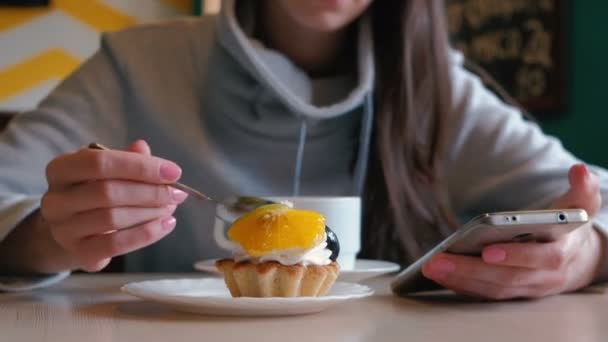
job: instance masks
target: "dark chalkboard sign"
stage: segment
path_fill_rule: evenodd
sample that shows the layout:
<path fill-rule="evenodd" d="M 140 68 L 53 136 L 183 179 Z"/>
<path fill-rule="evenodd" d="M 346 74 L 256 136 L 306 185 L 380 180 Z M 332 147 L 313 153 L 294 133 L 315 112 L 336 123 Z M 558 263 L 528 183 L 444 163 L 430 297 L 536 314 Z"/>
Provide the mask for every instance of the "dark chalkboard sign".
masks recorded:
<path fill-rule="evenodd" d="M 481 66 L 520 103 L 533 114 L 541 114 L 565 112 L 566 100 L 566 32 L 565 7 L 568 0 L 448 0 L 447 7 L 450 33 L 453 45 L 464 53 L 466 57 Z"/>
<path fill-rule="evenodd" d="M 13 6 L 48 6 L 50 1 L 48 0 L 0 0 L 0 6 L 4 5 Z"/>

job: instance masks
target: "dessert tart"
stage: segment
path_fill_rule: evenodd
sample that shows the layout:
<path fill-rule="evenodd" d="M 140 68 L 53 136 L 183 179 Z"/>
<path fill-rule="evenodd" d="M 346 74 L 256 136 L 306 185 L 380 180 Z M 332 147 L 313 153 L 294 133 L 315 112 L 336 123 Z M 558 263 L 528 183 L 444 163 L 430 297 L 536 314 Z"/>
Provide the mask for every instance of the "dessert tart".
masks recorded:
<path fill-rule="evenodd" d="M 323 296 L 327 294 L 339 275 L 339 266 L 336 260 L 339 253 L 339 243 L 335 234 L 325 224 L 324 216 L 316 212 L 291 208 L 284 204 L 270 204 L 259 207 L 236 220 L 231 226 L 228 232 L 228 237 L 232 245 L 233 258 L 217 260 L 216 266 L 223 274 L 225 282 L 233 297 L 278 297 Z"/>

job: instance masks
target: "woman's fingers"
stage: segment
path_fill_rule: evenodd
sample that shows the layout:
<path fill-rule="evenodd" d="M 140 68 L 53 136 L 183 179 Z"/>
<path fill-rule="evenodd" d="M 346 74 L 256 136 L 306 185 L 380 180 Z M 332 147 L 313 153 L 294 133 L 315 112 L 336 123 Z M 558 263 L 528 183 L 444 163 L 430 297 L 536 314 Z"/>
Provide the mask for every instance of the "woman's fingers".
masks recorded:
<path fill-rule="evenodd" d="M 166 217 L 144 223 L 131 229 L 121 230 L 107 234 L 98 235 L 83 239 L 76 245 L 76 249 L 72 251 L 80 261 L 82 269 L 91 272 L 95 272 L 100 270 L 107 265 L 106 261 L 110 258 L 120 255 L 126 254 L 149 245 L 158 241 L 167 235 L 174 229 L 176 222 L 175 218 L 171 217 Z"/>
<path fill-rule="evenodd" d="M 599 180 L 597 176 L 590 173 L 584 164 L 577 164 L 570 169 L 569 174 L 569 179 L 570 187 L 568 191 L 554 203 L 552 207 L 556 209 L 581 208 L 586 210 L 590 216 L 595 216 L 601 206 L 602 201 L 599 186 Z"/>
<path fill-rule="evenodd" d="M 491 245 L 484 248 L 481 258 L 450 254 L 441 254 L 423 266 L 423 275 L 452 290 L 473 296 L 497 300 L 522 297 L 535 298 L 579 288 L 591 282 L 598 264 L 596 255 L 602 255 L 592 243 L 598 239 L 593 228 L 590 224 L 553 242 L 543 243 L 512 243 Z M 584 165 L 575 165 L 569 172 L 570 189 L 554 203 L 553 208 L 583 208 L 592 216 L 596 214 L 601 205 L 601 198 L 598 179 L 588 171 Z"/>
<path fill-rule="evenodd" d="M 127 148 L 126 151 L 130 152 L 139 153 L 145 155 L 151 155 L 151 149 L 147 142 L 144 140 L 137 140 Z"/>
<path fill-rule="evenodd" d="M 181 204 L 187 198 L 187 194 L 182 191 L 173 188 L 167 185 L 156 185 L 116 180 L 90 182 L 72 187 L 62 191 L 50 192 L 44 195 L 41 208 L 43 217 L 50 222 L 61 222 L 76 214 L 96 209 L 123 207 L 151 207 L 155 208 Z"/>
<path fill-rule="evenodd" d="M 81 183 L 96 180 L 120 179 L 153 184 L 169 184 L 178 180 L 182 172 L 178 165 L 170 161 L 140 153 L 120 151 L 105 151 L 89 149 L 84 149 L 77 152 L 59 157 L 50 162 L 47 168 L 47 178 L 50 190 L 55 190 Z M 139 149 L 145 149 L 141 145 Z"/>
<path fill-rule="evenodd" d="M 76 244 L 82 239 L 96 235 L 104 234 L 136 226 L 156 219 L 172 216 L 176 208 L 175 204 L 158 208 L 146 208 L 126 207 L 97 209 L 85 212 L 75 215 L 68 220 L 57 224 L 52 227 L 53 237 L 64 245 Z"/>
<path fill-rule="evenodd" d="M 86 149 L 58 157 L 47 166 L 47 178 L 50 190 L 42 197 L 41 210 L 42 216 L 47 222 L 55 240 L 72 256 L 74 264 L 88 271 L 98 271 L 107 266 L 112 257 L 130 252 L 156 242 L 169 233 L 175 226 L 175 220 L 172 216 L 177 206 L 187 198 L 187 194 L 168 185 L 181 177 L 181 170 L 175 163 L 152 156 L 150 148 L 145 141 L 139 140 L 128 147 L 127 151 L 113 151 Z"/>
<path fill-rule="evenodd" d="M 533 286 L 541 284 L 556 284 L 563 280 L 563 276 L 558 272 L 542 269 L 533 269 L 521 267 L 501 266 L 488 264 L 478 257 L 473 257 L 445 254 L 435 258 L 429 263 L 423 267 L 423 271 L 424 275 L 443 284 L 448 284 L 450 288 L 465 288 L 469 282 L 480 281 L 493 284 L 497 286 L 512 287 L 520 287 Z M 460 280 L 467 280 L 467 283 L 461 283 Z"/>
<path fill-rule="evenodd" d="M 450 277 L 435 281 L 441 285 L 452 290 L 457 293 L 473 297 L 494 300 L 502 300 L 518 298 L 532 298 L 540 296 L 540 292 L 535 286 L 517 286 L 513 287 L 504 285 L 500 285 L 490 282 L 482 281 L 464 276 L 452 275 Z"/>
<path fill-rule="evenodd" d="M 520 243 L 498 244 L 492 245 L 485 247 L 482 253 L 482 258 L 485 263 L 498 265 L 536 269 L 558 270 L 563 268 L 574 256 L 576 252 L 567 247 L 569 241 L 564 240 L 548 243 Z"/>

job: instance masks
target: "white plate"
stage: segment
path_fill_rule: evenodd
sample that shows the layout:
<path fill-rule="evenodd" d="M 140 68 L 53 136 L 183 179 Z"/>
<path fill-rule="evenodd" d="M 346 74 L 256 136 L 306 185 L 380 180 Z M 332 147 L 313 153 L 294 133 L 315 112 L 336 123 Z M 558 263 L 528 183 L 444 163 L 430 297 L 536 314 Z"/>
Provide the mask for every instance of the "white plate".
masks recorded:
<path fill-rule="evenodd" d="M 238 316 L 267 316 L 307 314 L 319 312 L 341 302 L 371 296 L 374 292 L 369 287 L 357 284 L 336 282 L 328 295 L 323 297 L 271 298 L 254 298 L 248 297 L 232 298 L 223 280 L 219 278 L 159 280 L 129 283 L 122 287 L 122 291 L 140 298 L 168 305 L 177 310 L 200 314 Z"/>
<path fill-rule="evenodd" d="M 363 280 L 384 274 L 395 272 L 400 268 L 398 264 L 386 261 L 362 259 L 357 259 L 355 262 L 355 267 L 351 270 L 341 270 L 338 280 L 340 281 L 353 282 L 359 282 Z M 216 274 L 220 273 L 215 265 L 216 259 L 210 259 L 197 262 L 193 266 L 197 270 Z"/>

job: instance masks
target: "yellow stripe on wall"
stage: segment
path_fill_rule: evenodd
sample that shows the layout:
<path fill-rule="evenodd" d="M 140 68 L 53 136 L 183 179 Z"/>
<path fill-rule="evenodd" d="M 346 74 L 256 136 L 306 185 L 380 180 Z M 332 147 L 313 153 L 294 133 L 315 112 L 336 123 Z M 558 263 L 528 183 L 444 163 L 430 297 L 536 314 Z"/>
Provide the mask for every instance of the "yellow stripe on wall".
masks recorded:
<path fill-rule="evenodd" d="M 133 24 L 137 21 L 134 18 L 118 11 L 109 6 L 94 0 L 88 0 L 84 5 L 82 0 L 53 0 L 49 8 L 26 8 L 10 7 L 0 9 L 0 31 L 6 30 L 26 22 L 37 16 L 47 13 L 54 9 L 61 10 L 70 15 L 75 17 L 99 31 L 113 31 L 121 29 Z M 169 0 L 172 4 L 179 8 L 184 7 L 185 3 L 181 0 Z"/>
<path fill-rule="evenodd" d="M 100 32 L 124 29 L 141 21 L 137 14 L 137 7 L 122 6 L 118 2 L 114 8 L 114 1 L 98 0 L 52 0 L 49 7 L 0 7 L 0 33 L 6 46 L 0 46 L 0 105 L 0 109 L 25 110 L 35 107 L 41 94 L 28 98 L 20 96 L 50 80 L 62 80 L 77 68 L 83 58 L 94 53 L 94 45 L 87 41 L 70 41 L 63 44 L 61 40 L 56 40 L 51 50 L 42 51 L 48 48 L 47 42 L 38 41 L 36 29 L 56 33 L 57 37 L 65 36 L 63 30 L 77 30 L 87 34 L 72 36 L 76 39 L 96 39 Z M 192 14 L 193 0 L 149 0 L 140 2 L 143 12 L 147 11 L 148 2 L 155 10 L 151 20 L 172 16 Z M 11 49 L 8 64 L 3 53 L 4 49 Z M 45 21 L 46 16 L 57 13 L 65 16 L 56 15 Z M 133 0 L 119 0 L 127 5 Z M 72 56 L 66 51 L 79 51 Z M 70 50 L 64 49 L 64 45 L 70 46 Z M 36 50 L 36 56 L 31 54 Z"/>
<path fill-rule="evenodd" d="M 20 25 L 40 15 L 47 13 L 50 10 L 46 8 L 27 8 L 9 7 L 4 8 L 0 8 L 0 32 Z"/>
<path fill-rule="evenodd" d="M 43 82 L 53 79 L 62 79 L 76 69 L 80 63 L 78 59 L 61 49 L 52 49 L 34 57 L 13 66 L 4 71 L 0 71 L 0 101 L 5 100 L 29 89 Z"/>
<path fill-rule="evenodd" d="M 54 7 L 62 10 L 100 31 L 115 31 L 126 27 L 135 23 L 137 21 L 132 17 L 124 14 L 106 5 L 102 4 L 98 1 L 88 0 L 86 5 L 83 5 L 82 0 L 54 0 Z"/>

